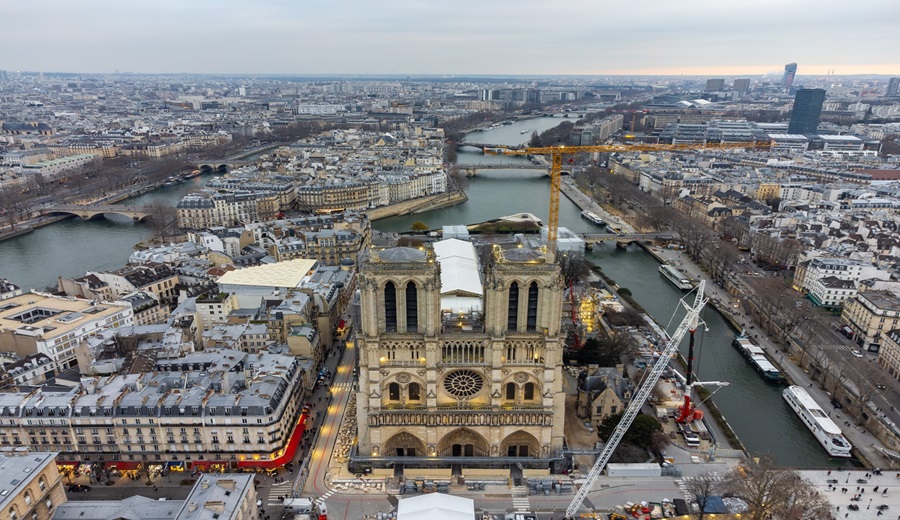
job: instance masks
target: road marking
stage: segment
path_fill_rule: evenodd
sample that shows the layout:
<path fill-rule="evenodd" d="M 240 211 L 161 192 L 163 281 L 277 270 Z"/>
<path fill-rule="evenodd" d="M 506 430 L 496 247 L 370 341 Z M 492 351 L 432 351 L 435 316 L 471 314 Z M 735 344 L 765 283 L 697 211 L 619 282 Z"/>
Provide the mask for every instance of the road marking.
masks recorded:
<path fill-rule="evenodd" d="M 515 510 L 519 512 L 527 512 L 531 510 L 530 503 L 528 496 L 528 489 L 524 486 L 516 486 L 511 489 L 512 493 L 512 503 Z"/>
<path fill-rule="evenodd" d="M 330 490 L 313 501 L 319 506 L 323 505 L 325 501 L 325 500 L 335 493 L 335 491 L 334 490 Z"/>

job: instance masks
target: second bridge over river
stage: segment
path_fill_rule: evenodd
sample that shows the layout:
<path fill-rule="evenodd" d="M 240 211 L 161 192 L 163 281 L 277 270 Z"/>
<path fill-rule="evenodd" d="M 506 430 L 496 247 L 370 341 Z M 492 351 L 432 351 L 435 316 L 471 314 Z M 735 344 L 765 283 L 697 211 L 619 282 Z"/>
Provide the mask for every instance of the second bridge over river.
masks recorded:
<path fill-rule="evenodd" d="M 85 220 L 91 220 L 107 214 L 115 214 L 131 218 L 135 222 L 142 221 L 150 217 L 150 213 L 135 207 L 119 205 L 73 205 L 57 205 L 49 206 L 39 209 L 38 213 L 42 215 L 65 215 L 67 214 L 77 216 Z"/>

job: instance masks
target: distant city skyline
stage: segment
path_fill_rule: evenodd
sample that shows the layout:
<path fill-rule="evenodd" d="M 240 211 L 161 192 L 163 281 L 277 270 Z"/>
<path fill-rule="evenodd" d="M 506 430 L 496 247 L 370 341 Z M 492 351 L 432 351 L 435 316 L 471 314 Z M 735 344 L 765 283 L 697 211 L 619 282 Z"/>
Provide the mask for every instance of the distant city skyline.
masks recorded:
<path fill-rule="evenodd" d="M 584 0 L 569 0 L 552 5 L 534 0 L 433 2 L 405 0 L 378 3 L 359 1 L 304 3 L 287 0 L 238 1 L 234 0 L 161 0 L 150 2 L 34 0 L 0 3 L 0 17 L 6 21 L 0 35 L 0 69 L 51 72 L 109 73 L 117 70 L 141 73 L 325 74 L 694 75 L 758 77 L 767 74 L 781 76 L 785 63 L 798 62 L 797 76 L 869 74 L 898 75 L 896 20 L 900 19 L 900 1 L 873 0 L 864 6 L 847 2 L 796 0 L 788 3 L 765 0 L 735 5 L 699 0 L 686 4 L 658 1 L 610 4 Z"/>

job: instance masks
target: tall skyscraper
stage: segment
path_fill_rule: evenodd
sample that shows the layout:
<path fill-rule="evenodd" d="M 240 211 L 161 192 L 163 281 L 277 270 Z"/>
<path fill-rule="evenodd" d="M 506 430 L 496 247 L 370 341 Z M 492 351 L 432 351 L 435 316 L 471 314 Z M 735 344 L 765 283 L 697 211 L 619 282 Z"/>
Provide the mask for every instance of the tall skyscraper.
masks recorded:
<path fill-rule="evenodd" d="M 801 89 L 796 93 L 788 129 L 788 134 L 812 134 L 816 133 L 820 118 L 825 97 L 825 89 Z"/>
<path fill-rule="evenodd" d="M 784 73 L 782 81 L 782 85 L 786 90 L 790 90 L 797 70 L 797 63 L 790 63 L 785 65 L 784 69 Z"/>
<path fill-rule="evenodd" d="M 733 83 L 733 91 L 738 92 L 743 92 L 745 93 L 749 91 L 750 83 L 750 78 L 743 78 L 741 79 L 735 79 Z"/>
<path fill-rule="evenodd" d="M 724 90 L 725 80 L 721 78 L 717 79 L 708 79 L 706 83 L 706 92 L 715 92 L 719 91 Z"/>
<path fill-rule="evenodd" d="M 892 77 L 889 81 L 886 93 L 886 97 L 897 97 L 900 92 L 900 78 L 896 77 Z"/>

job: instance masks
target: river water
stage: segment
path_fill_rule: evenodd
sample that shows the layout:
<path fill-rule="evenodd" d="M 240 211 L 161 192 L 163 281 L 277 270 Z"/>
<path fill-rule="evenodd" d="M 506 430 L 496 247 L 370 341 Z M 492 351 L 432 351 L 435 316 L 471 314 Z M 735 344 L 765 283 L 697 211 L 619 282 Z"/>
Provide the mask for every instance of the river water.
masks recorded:
<path fill-rule="evenodd" d="M 124 266 L 135 245 L 145 239 L 150 232 L 146 224 L 133 222 L 130 218 L 114 215 L 87 221 L 73 218 L 36 229 L 31 233 L 0 242 L 0 278 L 6 278 L 27 290 L 31 288 L 38 289 L 56 285 L 57 276 L 72 277 L 82 276 L 87 270 L 113 270 Z M 191 178 L 178 185 L 159 189 L 119 203 L 123 205 L 139 206 L 160 198 L 174 205 L 188 192 L 200 187 L 209 176 Z"/>
<path fill-rule="evenodd" d="M 755 455 L 771 454 L 780 465 L 799 467 L 839 467 L 846 462 L 830 458 L 781 398 L 780 387 L 768 385 L 730 345 L 734 332 L 717 311 L 708 307 L 702 315 L 709 330 L 698 334 L 697 372 L 701 381 L 729 381 L 731 385 L 718 391 L 714 400 L 751 453 Z M 89 270 L 116 269 L 124 265 L 134 246 L 148 235 L 149 229 L 143 224 L 114 216 L 92 221 L 72 219 L 38 229 L 33 233 L 0 243 L 0 275 L 26 288 L 42 288 L 55 282 L 57 275 L 78 276 Z M 430 227 L 469 224 L 516 213 L 529 212 L 546 221 L 549 207 L 549 178 L 541 171 L 516 169 L 514 165 L 528 163 L 524 157 L 483 156 L 477 148 L 463 147 L 458 155 L 461 165 L 510 164 L 509 170 L 483 170 L 470 180 L 466 191 L 470 199 L 465 204 L 412 216 L 393 217 L 376 221 L 373 227 L 385 231 L 408 231 L 412 222 L 423 221 Z M 586 255 L 621 286 L 630 289 L 634 297 L 660 324 L 673 331 L 682 317 L 672 317 L 682 293 L 658 274 L 656 259 L 635 245 L 623 251 L 612 245 L 602 245 Z M 513 145 L 528 141 L 532 130 L 543 131 L 566 119 L 546 117 L 529 120 L 470 135 L 470 142 Z M 174 204 L 186 193 L 201 186 L 205 177 L 198 177 L 176 186 L 161 189 L 124 202 L 128 205 L 141 205 L 155 199 L 162 199 Z M 577 232 L 596 232 L 601 229 L 580 218 L 580 209 L 562 196 L 559 223 Z"/>

